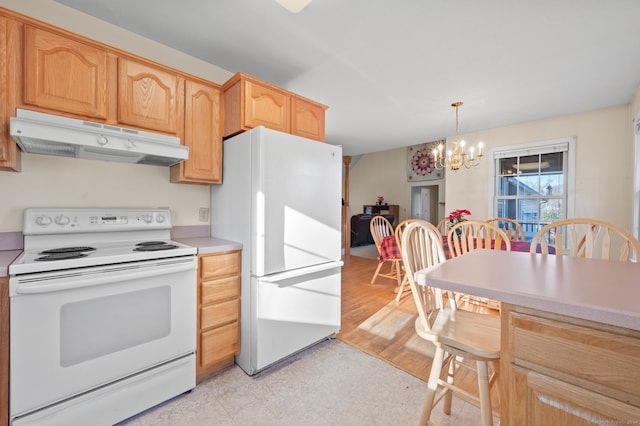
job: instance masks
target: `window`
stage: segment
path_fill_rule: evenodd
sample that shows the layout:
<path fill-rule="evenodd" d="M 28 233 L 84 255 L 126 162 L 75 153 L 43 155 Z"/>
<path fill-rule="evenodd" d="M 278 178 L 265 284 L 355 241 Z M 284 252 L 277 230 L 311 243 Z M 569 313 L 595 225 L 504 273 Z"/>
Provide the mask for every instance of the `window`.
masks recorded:
<path fill-rule="evenodd" d="M 573 201 L 569 195 L 573 194 L 574 152 L 574 138 L 548 141 L 512 147 L 497 148 L 492 150 L 494 173 L 492 204 L 490 209 L 495 217 L 506 217 L 515 219 L 522 224 L 525 231 L 526 240 L 529 241 L 541 227 L 551 222 L 565 218 L 571 215 L 573 208 Z"/>

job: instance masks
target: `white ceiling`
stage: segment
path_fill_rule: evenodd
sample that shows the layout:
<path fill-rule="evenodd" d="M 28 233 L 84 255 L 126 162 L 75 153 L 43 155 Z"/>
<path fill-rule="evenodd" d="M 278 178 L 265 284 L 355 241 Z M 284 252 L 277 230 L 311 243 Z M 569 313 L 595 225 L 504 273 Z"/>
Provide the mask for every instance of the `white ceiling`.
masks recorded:
<path fill-rule="evenodd" d="M 64 4 L 233 72 L 242 71 L 328 105 L 326 142 L 343 145 L 346 155 L 357 155 L 437 140 L 455 134 L 455 111 L 449 104 L 459 100 L 465 103 L 460 109 L 460 133 L 464 133 L 629 103 L 640 84 L 640 0 L 314 0 L 298 14 L 288 12 L 273 0 L 55 0 Z"/>

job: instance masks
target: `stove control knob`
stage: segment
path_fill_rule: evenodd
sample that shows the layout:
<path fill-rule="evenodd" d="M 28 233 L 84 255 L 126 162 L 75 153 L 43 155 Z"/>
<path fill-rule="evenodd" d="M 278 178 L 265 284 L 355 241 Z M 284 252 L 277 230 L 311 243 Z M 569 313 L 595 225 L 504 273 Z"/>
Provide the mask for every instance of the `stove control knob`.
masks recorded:
<path fill-rule="evenodd" d="M 104 146 L 109 142 L 107 137 L 103 135 L 99 135 L 97 138 L 97 142 L 100 146 Z"/>
<path fill-rule="evenodd" d="M 164 223 L 166 218 L 165 217 L 165 216 L 160 214 L 156 216 L 156 222 L 159 223 Z"/>
<path fill-rule="evenodd" d="M 66 225 L 70 223 L 70 218 L 67 216 L 60 215 L 55 218 L 55 223 L 59 225 Z"/>
<path fill-rule="evenodd" d="M 153 216 L 149 214 L 146 214 L 142 216 L 142 219 L 144 222 L 149 224 L 153 222 Z"/>
<path fill-rule="evenodd" d="M 40 215 L 42 216 L 38 216 L 35 220 L 35 223 L 38 225 L 45 226 L 50 225 L 52 221 L 51 217 L 44 215 Z"/>

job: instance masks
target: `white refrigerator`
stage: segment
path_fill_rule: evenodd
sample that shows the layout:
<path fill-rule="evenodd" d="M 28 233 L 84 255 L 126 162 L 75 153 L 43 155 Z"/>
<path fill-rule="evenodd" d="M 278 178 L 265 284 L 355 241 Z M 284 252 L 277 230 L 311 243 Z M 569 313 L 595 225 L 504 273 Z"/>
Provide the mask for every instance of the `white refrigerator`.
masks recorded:
<path fill-rule="evenodd" d="M 251 375 L 317 342 L 334 336 L 340 330 L 341 292 L 341 221 L 342 151 L 340 147 L 268 129 L 261 126 L 226 140 L 223 147 L 223 184 L 212 187 L 211 206 L 211 235 L 243 243 L 242 260 L 240 353 L 235 361 L 247 374 Z"/>

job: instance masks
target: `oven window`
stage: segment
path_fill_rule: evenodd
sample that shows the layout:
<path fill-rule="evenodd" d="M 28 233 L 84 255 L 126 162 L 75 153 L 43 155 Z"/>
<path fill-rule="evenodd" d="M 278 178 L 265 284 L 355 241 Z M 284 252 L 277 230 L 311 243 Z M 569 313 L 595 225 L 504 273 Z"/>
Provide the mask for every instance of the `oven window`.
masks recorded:
<path fill-rule="evenodd" d="M 149 289 L 102 297 L 65 304 L 61 307 L 60 348 L 60 365 L 66 367 L 166 337 L 170 334 L 171 322 L 171 289 L 168 285 Z"/>

